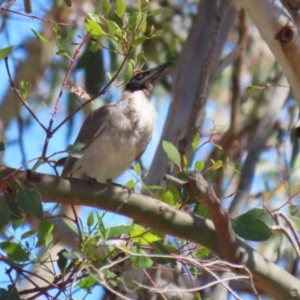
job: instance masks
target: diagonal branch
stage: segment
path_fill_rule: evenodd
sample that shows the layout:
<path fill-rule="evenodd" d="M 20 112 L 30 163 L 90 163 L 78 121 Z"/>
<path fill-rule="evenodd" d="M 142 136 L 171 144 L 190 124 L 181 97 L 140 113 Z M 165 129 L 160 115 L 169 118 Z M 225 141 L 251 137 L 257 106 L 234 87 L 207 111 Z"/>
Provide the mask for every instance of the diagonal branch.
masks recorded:
<path fill-rule="evenodd" d="M 211 221 L 177 209 L 169 206 L 157 200 L 140 194 L 134 193 L 129 194 L 128 190 L 115 186 L 97 183 L 91 186 L 87 181 L 76 179 L 63 179 L 59 177 L 36 173 L 35 182 L 31 182 L 27 177 L 26 172 L 13 169 L 2 166 L 0 168 L 0 188 L 4 191 L 14 192 L 19 185 L 17 184 L 33 188 L 40 193 L 42 198 L 45 203 L 57 203 L 75 205 L 84 205 L 117 213 L 132 218 L 136 221 L 167 234 L 183 238 L 202 245 L 209 248 L 217 254 L 221 256 L 221 250 L 218 245 L 217 236 Z M 280 267 L 264 258 L 264 257 L 241 240 L 237 240 L 238 246 L 243 252 L 243 262 L 252 273 L 254 282 L 256 287 L 276 299 L 283 299 L 290 300 L 300 299 L 300 281 Z M 15 172 L 14 176 L 10 175 Z"/>

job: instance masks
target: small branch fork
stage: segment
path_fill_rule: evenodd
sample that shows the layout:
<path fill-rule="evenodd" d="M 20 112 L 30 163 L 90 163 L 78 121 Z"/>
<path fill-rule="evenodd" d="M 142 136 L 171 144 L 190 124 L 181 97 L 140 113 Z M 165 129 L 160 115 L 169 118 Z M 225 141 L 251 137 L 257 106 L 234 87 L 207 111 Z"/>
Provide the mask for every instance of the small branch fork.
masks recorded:
<path fill-rule="evenodd" d="M 187 182 L 182 181 L 169 175 L 165 177 L 166 181 L 171 182 L 181 188 L 185 189 L 193 195 L 199 202 L 203 204 L 209 213 L 215 226 L 221 251 L 222 258 L 227 261 L 234 264 L 240 263 L 242 258 L 242 254 L 237 244 L 236 236 L 231 225 L 227 212 L 222 207 L 219 199 L 216 195 L 212 187 L 208 185 L 208 184 L 201 174 L 201 172 L 193 171 L 189 173 Z"/>

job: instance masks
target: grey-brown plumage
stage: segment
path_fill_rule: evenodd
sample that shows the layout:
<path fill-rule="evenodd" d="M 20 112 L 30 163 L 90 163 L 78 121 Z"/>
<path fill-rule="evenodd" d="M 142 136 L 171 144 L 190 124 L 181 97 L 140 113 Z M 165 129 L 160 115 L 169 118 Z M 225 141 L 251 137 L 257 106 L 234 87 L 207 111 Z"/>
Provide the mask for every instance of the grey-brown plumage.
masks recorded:
<path fill-rule="evenodd" d="M 75 143 L 82 143 L 82 157 L 76 158 L 69 156 L 66 162 L 62 173 L 62 177 L 93 178 L 100 182 L 106 182 L 114 179 L 126 171 L 131 165 L 144 151 L 150 140 L 152 133 L 154 124 L 155 112 L 152 104 L 150 100 L 150 95 L 156 82 L 158 77 L 170 63 L 165 64 L 143 72 L 137 73 L 129 82 L 126 86 L 121 100 L 112 104 L 105 105 L 90 113 L 86 118 L 82 126 Z"/>

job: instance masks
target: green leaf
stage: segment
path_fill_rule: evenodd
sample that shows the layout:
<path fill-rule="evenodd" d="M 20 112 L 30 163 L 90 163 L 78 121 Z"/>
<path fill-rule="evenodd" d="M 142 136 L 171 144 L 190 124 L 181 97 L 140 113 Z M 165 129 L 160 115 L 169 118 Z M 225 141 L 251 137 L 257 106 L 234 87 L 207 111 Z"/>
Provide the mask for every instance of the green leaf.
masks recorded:
<path fill-rule="evenodd" d="M 20 219 L 16 219 L 12 222 L 12 226 L 14 230 L 18 229 L 22 224 L 23 226 L 23 224 L 25 220 L 24 218 Z"/>
<path fill-rule="evenodd" d="M 196 161 L 195 166 L 195 170 L 199 171 L 199 172 L 203 170 L 204 166 L 204 162 L 200 160 L 198 161 Z"/>
<path fill-rule="evenodd" d="M 125 83 L 129 82 L 130 78 L 131 79 L 133 75 L 133 65 L 130 61 L 128 64 L 127 70 L 125 75 L 124 80 Z"/>
<path fill-rule="evenodd" d="M 216 170 L 222 167 L 223 165 L 223 164 L 222 160 L 217 160 L 219 161 L 213 162 L 213 168 L 211 169 Z"/>
<path fill-rule="evenodd" d="M 134 190 L 135 188 L 135 183 L 132 179 L 128 181 L 125 185 L 127 187 Z"/>
<path fill-rule="evenodd" d="M 29 258 L 29 253 L 22 248 L 19 244 L 12 242 L 6 241 L 1 243 L 0 242 L 0 247 L 3 251 L 7 253 L 8 257 L 14 261 L 27 261 Z"/>
<path fill-rule="evenodd" d="M 84 289 L 88 290 L 97 283 L 96 279 L 91 276 L 89 276 L 79 281 L 76 285 L 77 286 Z"/>
<path fill-rule="evenodd" d="M 25 213 L 31 214 L 35 215 L 40 220 L 43 216 L 43 210 L 40 193 L 30 188 L 20 186 L 17 190 L 17 195 L 16 199 L 19 206 Z"/>
<path fill-rule="evenodd" d="M 147 61 L 144 54 L 144 51 L 140 51 L 142 52 L 138 53 L 137 58 L 137 64 L 141 66 Z"/>
<path fill-rule="evenodd" d="M 35 31 L 35 30 L 31 28 L 31 30 L 41 42 L 46 43 L 50 43 L 50 41 L 45 37 L 39 33 Z"/>
<path fill-rule="evenodd" d="M 0 142 L 0 151 L 5 151 L 5 144 L 1 139 Z"/>
<path fill-rule="evenodd" d="M 116 0 L 115 10 L 116 14 L 120 17 L 122 17 L 126 10 L 126 6 L 124 0 Z"/>
<path fill-rule="evenodd" d="M 76 142 L 76 143 L 72 145 L 68 145 L 68 148 L 67 146 L 66 150 L 69 154 L 72 157 L 77 158 L 81 158 L 83 155 L 82 147 L 83 148 L 87 145 L 84 143 Z"/>
<path fill-rule="evenodd" d="M 110 10 L 111 5 L 110 4 L 109 0 L 102 0 L 102 9 L 107 16 Z"/>
<path fill-rule="evenodd" d="M 150 15 L 155 16 L 160 14 L 166 9 L 162 8 L 157 8 L 159 9 L 156 9 L 150 13 Z"/>
<path fill-rule="evenodd" d="M 58 32 L 60 28 L 58 24 L 56 23 L 54 23 L 53 26 L 53 30 L 56 34 Z"/>
<path fill-rule="evenodd" d="M 89 49 L 91 52 L 95 52 L 101 49 L 101 47 L 99 43 L 92 41 L 94 42 L 91 42 Z"/>
<path fill-rule="evenodd" d="M 299 232 L 300 230 L 300 219 L 298 217 L 292 216 L 287 216 L 288 220 L 289 218 L 290 220 L 294 226 Z"/>
<path fill-rule="evenodd" d="M 137 162 L 134 167 L 134 169 L 137 175 L 139 176 L 141 173 L 141 167 L 139 163 Z"/>
<path fill-rule="evenodd" d="M 264 241 L 268 239 L 269 239 L 272 234 L 272 232 L 268 226 L 261 220 L 256 216 L 251 214 L 251 213 L 247 212 L 247 213 L 241 215 L 236 218 L 232 221 L 232 224 L 233 228 L 238 235 L 243 238 L 247 240 L 258 241 Z"/>
<path fill-rule="evenodd" d="M 194 214 L 197 215 L 201 216 L 205 218 L 211 219 L 209 214 L 207 210 L 203 205 L 204 204 L 198 203 L 197 203 L 193 211 Z"/>
<path fill-rule="evenodd" d="M 143 10 L 142 9 L 141 0 L 137 0 L 137 6 L 139 11 Z"/>
<path fill-rule="evenodd" d="M 90 227 L 94 224 L 94 216 L 93 212 L 91 212 L 88 217 L 87 220 L 87 226 Z"/>
<path fill-rule="evenodd" d="M 120 236 L 123 234 L 127 234 L 131 232 L 134 228 L 131 226 L 126 226 L 120 225 L 122 226 L 118 226 L 107 228 L 107 238 L 111 237 L 115 237 Z"/>
<path fill-rule="evenodd" d="M 90 19 L 85 19 L 84 23 L 85 27 L 85 28 L 88 32 L 89 33 L 93 36 L 97 37 L 105 34 L 105 32 L 101 27 L 99 24 L 94 21 Z"/>
<path fill-rule="evenodd" d="M 142 36 L 143 37 L 140 37 L 136 38 L 132 44 L 133 47 L 136 47 L 143 43 L 146 39 L 146 38 Z"/>
<path fill-rule="evenodd" d="M 194 256 L 199 259 L 204 259 L 202 258 L 206 257 L 211 254 L 211 250 L 205 247 L 201 246 L 200 246 L 199 250 L 198 248 L 195 254 L 194 252 Z"/>
<path fill-rule="evenodd" d="M 148 257 L 146 252 L 142 249 L 139 248 L 135 251 L 133 251 L 137 254 L 142 255 L 144 256 L 131 256 L 131 259 L 133 267 L 140 268 L 149 268 L 153 265 L 153 261 Z"/>
<path fill-rule="evenodd" d="M 193 149 L 195 150 L 198 146 L 200 141 L 200 136 L 199 132 L 197 132 L 193 139 L 192 144 L 191 144 Z"/>
<path fill-rule="evenodd" d="M 128 23 L 128 27 L 131 31 L 135 31 L 136 28 L 140 22 L 142 18 L 142 16 L 140 12 L 134 12 L 130 17 Z"/>
<path fill-rule="evenodd" d="M 30 230 L 25 232 L 21 235 L 21 239 L 25 239 L 31 237 L 36 234 L 36 231 L 34 230 Z"/>
<path fill-rule="evenodd" d="M 98 212 L 97 214 L 97 221 L 99 228 L 99 232 L 101 237 L 104 238 L 106 237 L 106 229 L 103 222 L 102 218 L 99 214 Z"/>
<path fill-rule="evenodd" d="M 75 29 L 74 29 L 68 33 L 65 39 L 67 41 L 71 40 L 71 39 L 75 34 L 78 30 L 77 28 Z"/>
<path fill-rule="evenodd" d="M 14 46 L 10 46 L 5 48 L 0 49 L 0 59 L 2 59 L 6 57 L 11 53 L 13 48 L 14 48 Z"/>
<path fill-rule="evenodd" d="M 112 76 L 110 72 L 106 72 L 107 75 L 110 81 L 112 78 Z"/>
<path fill-rule="evenodd" d="M 10 208 L 3 196 L 1 199 L 0 197 L 0 230 L 1 230 L 8 224 L 11 219 L 11 215 Z"/>
<path fill-rule="evenodd" d="M 92 21 L 96 22 L 97 23 L 101 23 L 101 20 L 99 15 L 92 13 L 88 13 L 88 15 Z"/>
<path fill-rule="evenodd" d="M 77 251 L 68 252 L 66 251 L 62 252 L 62 254 L 65 258 L 73 260 L 79 260 L 87 258 L 87 255 L 82 251 L 77 250 Z"/>
<path fill-rule="evenodd" d="M 54 227 L 53 223 L 47 220 L 42 220 L 41 222 L 40 220 L 39 229 L 39 233 L 43 234 L 41 235 L 45 235 L 51 233 L 52 233 L 52 232 L 54 228 Z"/>
<path fill-rule="evenodd" d="M 37 247 L 45 245 L 49 245 L 52 242 L 53 238 L 52 232 L 54 228 L 53 223 L 47 220 L 42 220 L 39 225 L 39 229 L 38 240 L 36 245 Z"/>
<path fill-rule="evenodd" d="M 163 141 L 162 145 L 164 150 L 167 155 L 168 159 L 172 162 L 177 166 L 180 167 L 180 155 L 176 147 L 171 143 L 167 141 Z"/>
<path fill-rule="evenodd" d="M 173 194 L 169 191 L 166 191 L 160 198 L 161 201 L 171 206 L 175 205 L 174 204 L 174 198 Z"/>
<path fill-rule="evenodd" d="M 60 250 L 57 254 L 58 258 L 57 263 L 59 269 L 61 273 L 64 273 L 65 269 L 66 269 L 68 260 L 67 259 L 63 254 L 66 252 L 68 253 L 69 252 L 65 249 Z"/>
<path fill-rule="evenodd" d="M 56 55 L 63 56 L 68 56 L 67 52 L 65 51 L 67 50 L 62 49 L 58 51 L 57 50 Z"/>
<path fill-rule="evenodd" d="M 130 238 L 131 237 L 133 241 L 137 242 L 138 244 L 147 245 L 151 243 L 156 241 L 161 240 L 161 237 L 157 237 L 159 236 L 153 234 L 148 230 L 147 230 L 143 227 L 139 225 L 135 224 L 132 231 L 130 232 L 129 233 Z"/>
<path fill-rule="evenodd" d="M 121 32 L 121 29 L 118 25 L 118 24 L 110 20 L 108 20 L 107 24 L 109 33 L 114 36 L 117 33 L 119 36 Z"/>
<path fill-rule="evenodd" d="M 142 33 L 143 32 L 145 32 L 147 28 L 147 22 L 146 18 L 143 18 L 141 24 Z"/>

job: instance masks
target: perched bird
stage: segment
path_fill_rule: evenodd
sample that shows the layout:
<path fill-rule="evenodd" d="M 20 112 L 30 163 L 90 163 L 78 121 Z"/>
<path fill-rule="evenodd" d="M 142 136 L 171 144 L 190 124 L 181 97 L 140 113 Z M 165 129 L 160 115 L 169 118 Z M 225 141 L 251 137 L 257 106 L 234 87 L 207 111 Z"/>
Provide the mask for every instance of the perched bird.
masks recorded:
<path fill-rule="evenodd" d="M 111 181 L 122 174 L 131 166 L 132 162 L 140 157 L 145 150 L 151 138 L 154 124 L 155 112 L 150 99 L 150 95 L 159 76 L 171 63 L 168 62 L 157 67 L 135 74 L 127 84 L 121 100 L 115 103 L 102 106 L 89 114 L 83 123 L 75 143 L 81 145 L 82 156 L 78 158 L 70 156 L 67 159 L 61 176 L 65 177 L 86 178 L 95 179 L 99 182 L 105 183 Z"/>

